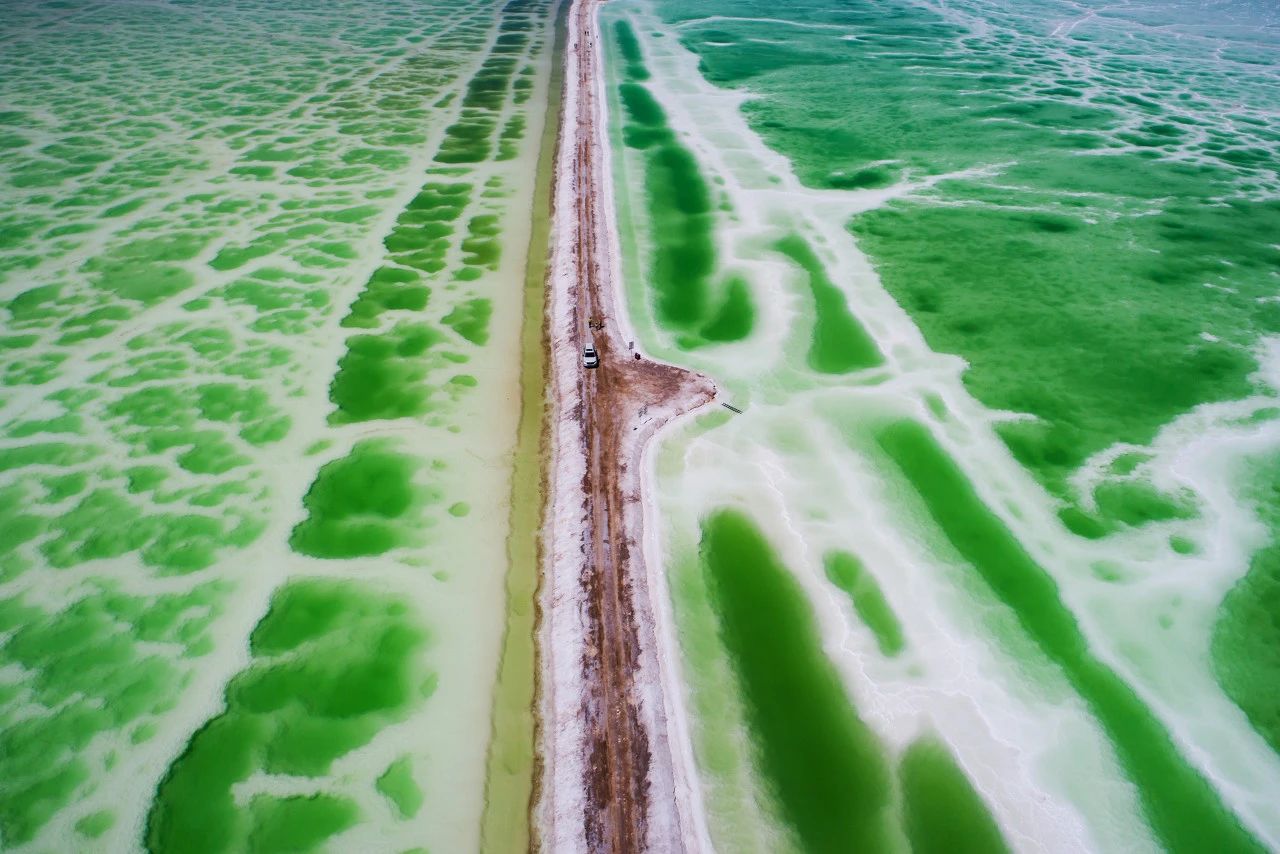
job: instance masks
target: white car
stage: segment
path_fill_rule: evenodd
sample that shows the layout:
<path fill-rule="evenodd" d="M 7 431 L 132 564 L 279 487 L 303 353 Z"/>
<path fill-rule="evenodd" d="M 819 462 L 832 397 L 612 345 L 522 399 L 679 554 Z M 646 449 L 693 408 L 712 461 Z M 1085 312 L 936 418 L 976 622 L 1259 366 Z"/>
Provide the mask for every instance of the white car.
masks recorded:
<path fill-rule="evenodd" d="M 599 359 L 598 354 L 593 345 L 585 345 L 583 352 L 583 365 L 587 368 L 595 368 L 599 366 Z"/>

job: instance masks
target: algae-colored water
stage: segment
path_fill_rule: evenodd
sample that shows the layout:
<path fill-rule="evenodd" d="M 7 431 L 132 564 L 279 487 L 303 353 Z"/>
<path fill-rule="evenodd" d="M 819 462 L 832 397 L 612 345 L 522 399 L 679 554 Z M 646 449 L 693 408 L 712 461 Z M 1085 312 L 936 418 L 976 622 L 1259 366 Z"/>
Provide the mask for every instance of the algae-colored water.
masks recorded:
<path fill-rule="evenodd" d="M 875 435 L 877 443 L 908 480 L 952 547 L 979 573 L 999 599 L 1012 609 L 1020 625 L 1050 658 L 1060 665 L 1109 735 L 1120 760 L 1140 790 L 1147 818 L 1166 851 L 1199 851 L 1211 846 L 1219 850 L 1257 851 L 1263 848 L 1246 834 L 1222 804 L 1210 784 L 1184 762 L 1172 740 L 1134 694 L 1115 674 L 1089 654 L 1088 646 L 1052 582 L 981 503 L 962 474 L 922 427 L 907 421 L 886 426 Z"/>
<path fill-rule="evenodd" d="M 634 33 L 626 21 L 617 21 L 612 33 L 626 61 L 623 81 L 616 91 L 627 121 L 622 128 L 622 144 L 643 152 L 645 211 L 652 262 L 648 280 L 655 291 L 655 313 L 662 323 L 685 332 L 682 339 L 691 348 L 701 341 L 731 341 L 743 339 L 751 330 L 754 312 L 749 295 L 742 283 L 730 278 L 718 289 L 712 281 L 716 252 L 713 236 L 714 220 L 711 193 L 693 157 L 668 126 L 665 114 L 643 83 L 648 77 Z"/>
<path fill-rule="evenodd" d="M 857 714 L 845 687 L 823 649 L 806 596 L 756 526 L 739 511 L 721 509 L 703 521 L 700 552 L 708 603 L 718 626 L 719 639 L 742 694 L 753 759 L 800 851 L 1008 851 L 1002 834 L 970 782 L 943 745 L 928 736 L 915 741 L 903 753 L 895 776 L 884 744 Z M 828 563 L 837 579 L 851 577 L 850 556 L 838 555 Z M 683 590 L 681 608 L 692 605 Z"/>
<path fill-rule="evenodd" d="M 957 765 L 944 746 L 929 738 L 923 738 L 910 745 L 898 765 L 903 795 L 906 831 L 914 854 L 942 854 L 948 852 L 979 854 L 999 854 L 1010 850 L 986 808 L 962 770 Z"/>
<path fill-rule="evenodd" d="M 215 852 L 229 850 L 272 851 L 310 849 L 355 823 L 361 811 L 350 798 L 321 794 L 284 796 L 256 795 L 247 814 L 235 801 L 233 788 L 255 772 L 306 777 L 327 775 L 334 761 L 368 742 L 381 728 L 406 716 L 415 703 L 430 696 L 437 684 L 434 674 L 422 670 L 420 654 L 428 639 L 404 604 L 391 597 L 363 594 L 359 585 L 308 581 L 289 584 L 273 597 L 271 608 L 250 637 L 251 665 L 226 686 L 226 709 L 201 727 L 162 781 L 148 822 L 147 845 L 151 850 Z"/>
<path fill-rule="evenodd" d="M 243 4 L 29 3 L 0 15 L 0 436 L 0 745 L 0 845 L 7 850 L 467 850 L 479 847 L 496 678 L 505 624 L 506 538 L 517 427 L 524 276 L 554 34 L 554 5 L 536 0 L 457 4 L 394 0 L 300 9 Z"/>
<path fill-rule="evenodd" d="M 889 768 L 873 735 L 854 713 L 840 681 L 824 655 L 803 595 L 746 517 L 726 510 L 705 520 L 701 552 L 713 609 L 719 618 L 721 636 L 742 686 L 748 720 L 757 737 L 760 765 L 804 851 L 887 850 L 889 836 L 886 809 L 891 797 Z"/>
<path fill-rule="evenodd" d="M 994 0 L 861 4 L 619 0 L 602 11 L 628 306 L 644 350 L 708 374 L 735 412 L 702 415 L 664 437 L 655 485 L 663 522 L 658 556 L 666 564 L 698 775 L 713 840 L 736 851 L 806 847 L 767 756 L 790 742 L 759 724 L 738 647 L 695 571 L 702 521 L 730 507 L 749 516 L 812 612 L 820 647 L 869 732 L 899 764 L 891 809 L 901 811 L 897 844 L 927 849 L 953 842 L 979 850 L 1039 845 L 1052 850 L 1266 850 L 1280 845 L 1274 802 L 1280 783 L 1273 643 L 1274 460 L 1280 450 L 1274 233 L 1279 57 L 1275 10 L 1246 0 L 1117 6 Z M 702 250 L 686 264 L 690 287 L 666 274 L 664 223 L 693 212 Z M 654 192 L 653 147 L 675 138 L 690 197 Z M 732 289 L 753 312 L 723 338 L 705 324 Z"/>
<path fill-rule="evenodd" d="M 905 644 L 900 623 L 876 582 L 863 565 L 854 555 L 844 552 L 831 552 L 824 557 L 824 565 L 827 577 L 849 596 L 852 605 L 860 619 L 874 632 L 880 651 L 886 655 L 893 656 L 901 652 Z"/>

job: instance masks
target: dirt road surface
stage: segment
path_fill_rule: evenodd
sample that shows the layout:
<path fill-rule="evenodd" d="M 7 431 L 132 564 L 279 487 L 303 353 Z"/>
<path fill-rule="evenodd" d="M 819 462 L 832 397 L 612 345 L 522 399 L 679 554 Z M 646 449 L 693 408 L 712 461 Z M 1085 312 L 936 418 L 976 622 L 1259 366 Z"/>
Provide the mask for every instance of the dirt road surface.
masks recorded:
<path fill-rule="evenodd" d="M 599 58 L 593 17 L 598 0 L 575 0 L 570 11 L 566 87 L 566 99 L 576 98 L 576 110 L 566 110 L 557 169 L 557 240 L 570 240 L 561 283 L 574 316 L 570 324 L 548 317 L 553 373 L 552 391 L 561 396 L 560 418 L 576 420 L 572 430 L 553 431 L 553 469 L 557 454 L 581 454 L 581 510 L 581 555 L 565 553 L 581 563 L 575 599 L 582 605 L 579 720 L 583 731 L 582 825 L 578 837 L 590 852 L 674 851 L 682 848 L 673 805 L 656 802 L 675 798 L 661 696 L 654 660 L 654 635 L 641 535 L 645 509 L 640 496 L 641 462 L 645 444 L 662 424 L 713 399 L 716 390 L 706 377 L 643 357 L 624 336 L 618 321 L 617 241 L 607 230 L 614 220 L 606 187 L 607 151 L 598 88 Z M 601 365 L 593 370 L 582 366 L 582 347 L 589 343 L 597 349 Z M 551 716 L 563 721 L 563 698 L 552 698 Z M 576 361 L 576 388 L 564 388 L 574 377 L 568 372 L 570 358 Z M 551 607 L 564 607 L 562 594 L 554 592 Z M 545 571 L 563 573 L 564 562 Z M 564 785 L 549 778 L 545 785 Z"/>

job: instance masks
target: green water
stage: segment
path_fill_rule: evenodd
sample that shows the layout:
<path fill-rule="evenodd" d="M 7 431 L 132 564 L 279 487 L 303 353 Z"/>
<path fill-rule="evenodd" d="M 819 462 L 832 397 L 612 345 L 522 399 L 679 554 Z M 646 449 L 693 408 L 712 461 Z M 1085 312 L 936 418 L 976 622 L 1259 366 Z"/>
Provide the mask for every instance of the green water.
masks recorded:
<path fill-rule="evenodd" d="M 777 243 L 777 249 L 800 267 L 807 276 L 815 307 L 815 319 L 810 347 L 807 357 L 808 364 L 814 371 L 827 374 L 840 374 L 876 366 L 883 360 L 876 346 L 850 311 L 843 295 L 829 279 L 823 266 L 807 243 L 799 236 L 790 236 Z"/>
<path fill-rule="evenodd" d="M 1020 626 L 1063 671 L 1107 732 L 1119 758 L 1139 788 L 1147 818 L 1166 851 L 1258 851 L 1264 848 L 1247 833 L 1223 805 L 1216 791 L 1181 755 L 1167 732 L 1120 677 L 1090 654 L 1087 643 L 1051 579 L 1031 558 L 976 495 L 971 484 L 925 429 L 913 422 L 900 422 L 880 428 L 874 441 L 910 483 L 931 518 L 952 548 L 981 576 L 996 597 L 1012 610 Z"/>
<path fill-rule="evenodd" d="M 969 363 L 965 386 L 988 407 L 1035 414 L 1039 421 L 1003 428 L 1011 449 L 1054 493 L 1071 499 L 1065 479 L 1087 456 L 1118 441 L 1146 443 L 1162 425 L 1199 403 L 1239 398 L 1251 390 L 1247 379 L 1257 363 L 1247 347 L 1280 328 L 1272 293 L 1280 254 L 1273 237 L 1280 228 L 1280 163 L 1273 35 L 1240 42 L 1255 53 L 1247 60 L 1228 50 L 1230 32 L 1209 22 L 1195 40 L 1147 26 L 1140 14 L 1116 16 L 1061 42 L 1049 39 L 1044 22 L 1071 18 L 1069 8 L 1051 0 L 1019 5 L 979 0 L 945 8 L 921 4 L 792 5 L 784 17 L 818 27 L 776 27 L 777 9 L 753 0 L 721 0 L 691 9 L 661 5 L 669 20 L 732 16 L 682 31 L 709 81 L 762 95 L 743 107 L 754 130 L 790 160 L 805 185 L 843 189 L 882 186 L 902 178 L 999 165 L 998 177 L 957 177 L 914 199 L 896 202 L 852 219 L 850 225 L 890 293 L 907 309 L 934 349 L 962 355 Z M 1175 3 L 1162 13 L 1174 24 L 1202 24 L 1191 4 Z M 1262 6 L 1236 2 L 1232 11 L 1243 24 L 1269 20 Z"/>
<path fill-rule="evenodd" d="M 0 766 L 9 789 L 0 807 L 7 840 L 25 841 L 88 784 L 95 769 L 89 757 L 79 752 L 101 732 L 123 731 L 134 743 L 145 744 L 155 732 L 149 722 L 173 709 L 175 687 L 187 682 L 185 660 L 162 654 L 157 650 L 177 646 L 191 660 L 207 655 L 214 649 L 213 625 L 222 612 L 227 591 L 226 582 L 209 582 L 179 594 L 139 596 L 129 593 L 108 579 L 100 579 L 73 605 L 54 615 L 15 596 L 0 603 L 0 631 L 5 632 L 5 660 L 36 676 L 28 684 L 6 685 L 4 709 L 0 714 Z M 17 699 L 58 711 L 44 717 L 20 716 Z M 93 818 L 89 826 L 100 826 L 106 818 Z"/>
<path fill-rule="evenodd" d="M 1211 650 L 1215 669 L 1225 691 L 1244 713 L 1274 751 L 1280 752 L 1280 696 L 1273 688 L 1280 683 L 1280 544 L 1273 540 L 1254 554 L 1247 572 L 1226 595 L 1214 630 Z M 1280 527 L 1280 472 L 1275 459 L 1254 460 L 1249 491 L 1268 527 L 1274 532 Z"/>
<path fill-rule="evenodd" d="M 633 33 L 627 23 L 620 20 L 612 30 L 612 37 L 627 60 L 623 77 L 615 92 L 627 119 L 622 127 L 623 145 L 643 152 L 646 240 L 652 260 L 648 278 L 653 293 L 654 313 L 663 325 L 679 331 L 681 346 L 691 348 L 710 342 L 738 341 L 750 334 L 755 313 L 746 283 L 731 277 L 717 285 L 716 252 L 713 236 L 717 216 L 711 191 L 694 158 L 668 126 L 666 115 L 644 84 L 648 76 Z"/>
<path fill-rule="evenodd" d="M 1129 216 L 1117 222 L 1101 211 L 1073 211 L 1058 218 L 976 209 L 959 216 L 938 210 L 912 212 L 890 209 L 858 219 L 853 226 L 867 251 L 877 258 L 884 282 L 916 319 L 934 347 L 964 355 L 971 365 L 965 379 L 970 390 L 988 406 L 1036 414 L 1041 421 L 1004 427 L 1001 432 L 1015 454 L 1055 492 L 1069 498 L 1065 479 L 1089 455 L 1119 441 L 1142 444 L 1152 440 L 1157 429 L 1201 402 L 1236 399 L 1251 392 L 1246 378 L 1256 363 L 1242 347 L 1260 333 L 1274 332 L 1269 307 L 1254 300 L 1270 292 L 1265 280 L 1238 259 L 1238 244 L 1262 240 L 1280 221 L 1266 205 L 1244 204 L 1231 215 L 1189 208 L 1155 217 L 1133 218 L 1156 201 L 1150 197 L 1129 201 Z M 1150 196 L 1215 194 L 1220 191 L 1174 173 L 1150 186 Z M 1072 191 L 1110 193 L 1104 180 L 1090 187 L 1087 166 Z M 921 240 L 947 249 L 934 258 L 909 250 Z M 1243 271 L 1218 275 L 1207 259 L 1229 260 Z M 1226 298 L 1203 284 L 1205 279 L 1238 292 Z M 1190 265 L 1170 259 L 1197 250 Z M 1125 525 L 1142 520 L 1103 512 Z M 1226 340 L 1207 342 L 1200 337 L 1206 330 Z M 1143 173 L 1172 168 L 1144 163 Z M 1255 233 L 1238 237 L 1240 225 Z M 1089 225 L 1084 216 L 1103 220 Z"/>
<path fill-rule="evenodd" d="M 293 531 L 289 542 L 295 551 L 319 558 L 350 558 L 382 554 L 395 547 L 412 544 L 421 521 L 420 506 L 435 496 L 413 483 L 416 461 L 389 448 L 387 444 L 367 440 L 356 445 L 348 456 L 324 465 L 302 501 L 309 514 Z"/>
<path fill-rule="evenodd" d="M 944 746 L 926 737 L 912 743 L 900 757 L 896 782 L 885 748 L 873 730 L 859 719 L 840 680 L 824 652 L 806 596 L 750 518 L 737 511 L 720 510 L 703 520 L 700 552 L 707 597 L 723 650 L 739 682 L 757 765 L 802 851 L 903 850 L 922 851 L 1008 851 L 1000 830 L 966 776 Z M 827 566 L 833 575 L 844 580 L 857 575 L 856 562 L 850 555 L 833 555 Z M 686 612 L 697 608 L 687 588 L 679 590 L 676 600 Z"/>
<path fill-rule="evenodd" d="M 149 850 L 202 852 L 308 850 L 352 824 L 360 814 L 356 803 L 348 798 L 323 795 L 279 797 L 261 793 L 252 797 L 247 814 L 236 805 L 232 789 L 257 772 L 306 776 L 325 775 L 333 761 L 370 740 L 381 727 L 398 720 L 435 691 L 435 677 L 421 667 L 426 634 L 402 603 L 349 582 L 297 581 L 274 595 L 271 609 L 250 637 L 251 664 L 226 686 L 226 708 L 197 732 L 162 782 L 148 824 L 147 843 Z M 392 784 L 396 791 L 406 788 L 402 781 Z"/>
<path fill-rule="evenodd" d="M 903 795 L 906 831 L 914 854 L 999 854 L 1010 850 L 994 821 L 967 778 L 943 745 L 929 738 L 922 738 L 912 743 L 903 755 L 899 767 Z"/>
<path fill-rule="evenodd" d="M 693 719 L 692 745 L 703 781 L 703 801 L 710 818 L 707 828 L 718 848 L 746 852 L 797 850 L 790 830 L 779 831 L 775 828 L 786 827 L 779 808 L 755 772 L 754 750 L 738 677 L 721 641 L 720 619 L 710 599 L 706 573 L 697 547 L 701 529 L 694 528 L 688 541 L 681 544 L 678 558 L 668 568 L 682 666 L 689 669 L 687 704 Z"/>
<path fill-rule="evenodd" d="M 191 851 L 193 833 L 212 850 L 304 850 L 356 844 L 373 822 L 387 850 L 478 845 L 488 720 L 481 711 L 489 706 L 502 629 L 503 524 L 473 510 L 502 503 L 511 473 L 500 461 L 514 439 L 520 287 L 553 24 L 547 2 L 340 2 L 309 10 L 243 4 L 70 2 L 29 3 L 0 15 L 0 542 L 0 745 L 0 847 L 136 849 L 147 810 L 152 850 Z M 322 690 L 325 678 L 397 679 L 407 653 L 395 636 L 368 628 L 366 596 L 390 619 L 412 602 L 406 630 L 433 634 L 442 686 L 430 702 L 418 688 L 368 714 L 317 717 L 264 693 Z M 297 576 L 348 578 L 351 612 L 333 619 L 375 644 L 360 661 L 336 647 L 315 652 L 302 681 L 256 645 L 261 634 L 320 596 Z M 384 801 L 376 782 L 388 767 L 378 732 L 411 717 L 413 736 L 400 748 L 413 770 L 391 776 L 397 793 L 416 780 L 424 794 L 420 808 L 373 812 L 355 806 Z M 290 776 L 296 797 L 229 793 L 276 773 Z M 250 631 L 271 603 L 249 663 L 241 660 Z M 423 725 L 427 713 L 451 731 Z"/>
<path fill-rule="evenodd" d="M 1258 850 L 1275 847 L 1274 793 L 1279 790 L 1274 609 L 1276 520 L 1270 465 L 1280 444 L 1275 360 L 1280 118 L 1280 43 L 1273 5 L 1246 0 L 1110 5 L 1057 0 L 770 4 L 759 0 L 618 0 L 603 15 L 611 75 L 617 197 L 630 308 L 641 347 L 713 377 L 724 400 L 743 410 L 672 432 L 656 477 L 704 795 L 717 841 L 794 824 L 779 800 L 753 825 L 744 816 L 772 775 L 727 729 L 751 718 L 748 686 L 735 686 L 707 632 L 712 608 L 685 567 L 697 520 L 732 505 L 764 521 L 800 577 L 825 576 L 846 625 L 824 626 L 823 646 L 867 708 L 870 727 L 911 756 L 899 780 L 904 832 L 914 847 L 944 847 L 956 825 L 977 851 L 1023 840 L 1070 849 Z M 698 281 L 740 281 L 756 308 L 753 324 L 731 341 L 689 332 L 709 310 L 697 287 L 672 289 L 647 238 L 651 221 L 681 209 L 675 197 L 654 196 L 646 157 L 656 129 L 675 135 L 701 176 L 713 252 L 686 266 Z M 972 771 L 968 796 L 948 783 L 947 762 Z M 1073 831 L 1055 817 L 1061 808 L 1082 819 Z M 990 822 L 964 804 L 990 801 Z M 956 819 L 922 800 L 954 803 Z"/>
<path fill-rule="evenodd" d="M 393 805 L 401 818 L 413 818 L 424 804 L 422 791 L 414 779 L 411 759 L 406 756 L 395 760 L 377 780 L 376 787 Z"/>
<path fill-rule="evenodd" d="M 722 641 L 741 683 L 748 720 L 755 734 L 760 766 L 804 851 L 886 850 L 892 837 L 889 823 L 890 771 L 874 735 L 853 711 L 839 678 L 823 654 L 806 598 L 747 516 L 724 510 L 704 520 L 701 552 L 711 603 L 719 618 Z"/>
<path fill-rule="evenodd" d="M 903 649 L 905 644 L 901 625 L 874 578 L 856 556 L 843 552 L 831 552 L 824 557 L 824 565 L 828 579 L 847 594 L 858 616 L 875 635 L 880 651 L 888 656 L 898 655 Z"/>

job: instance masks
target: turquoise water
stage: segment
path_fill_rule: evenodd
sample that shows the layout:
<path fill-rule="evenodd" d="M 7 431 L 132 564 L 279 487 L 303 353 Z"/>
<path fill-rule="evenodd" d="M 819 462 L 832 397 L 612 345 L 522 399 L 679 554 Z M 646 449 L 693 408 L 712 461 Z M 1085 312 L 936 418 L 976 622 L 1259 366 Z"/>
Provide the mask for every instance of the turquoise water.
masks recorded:
<path fill-rule="evenodd" d="M 742 415 L 705 415 L 665 440 L 656 480 L 673 567 L 706 539 L 696 520 L 745 511 L 803 589 L 846 697 L 914 782 L 884 783 L 915 847 L 936 845 L 944 818 L 912 804 L 909 792 L 947 780 L 970 790 L 942 801 L 986 805 L 994 825 L 974 819 L 975 840 L 996 829 L 1015 850 L 1036 842 L 1057 850 L 1265 850 L 1280 846 L 1277 661 L 1274 462 L 1280 443 L 1276 346 L 1280 267 L 1280 20 L 1273 5 L 1236 0 L 1123 4 L 1032 2 L 862 3 L 628 0 L 603 14 L 613 71 L 615 166 L 629 301 L 645 347 L 710 374 Z M 734 840 L 752 801 L 778 799 L 758 832 L 801 833 L 774 766 L 778 736 L 754 718 L 737 625 L 692 573 L 671 578 L 694 732 L 713 838 Z M 705 342 L 672 315 L 659 250 L 665 212 L 633 125 L 641 102 L 672 131 L 708 192 L 710 246 L 699 281 L 736 281 L 755 316 L 740 339 Z M 712 731 L 711 696 L 741 704 L 734 736 Z M 938 754 L 957 762 L 952 771 L 923 771 Z M 760 606 L 754 630 L 769 632 L 771 608 Z"/>
<path fill-rule="evenodd" d="M 479 847 L 491 698 L 504 622 L 506 504 L 516 427 L 522 290 L 536 162 L 550 67 L 551 8 L 547 2 L 333 2 L 311 7 L 245 2 L 68 2 L 11 3 L 0 17 L 0 775 L 0 846 L 7 850 L 467 850 Z"/>

